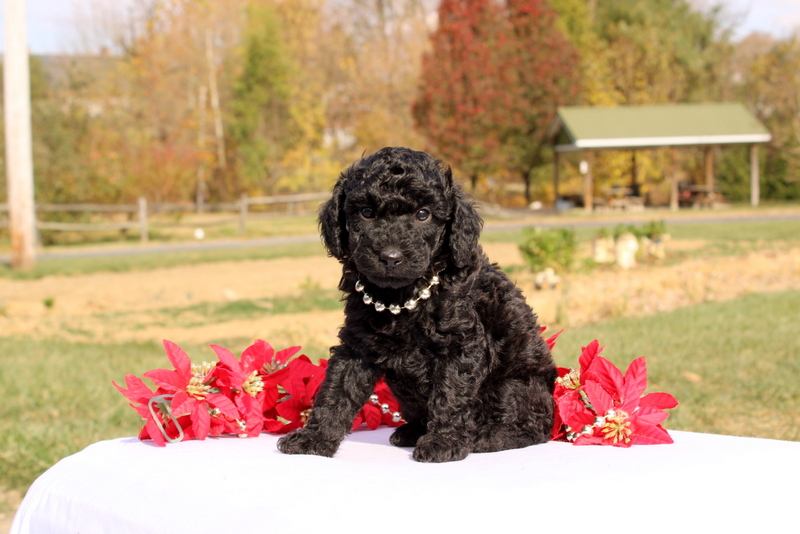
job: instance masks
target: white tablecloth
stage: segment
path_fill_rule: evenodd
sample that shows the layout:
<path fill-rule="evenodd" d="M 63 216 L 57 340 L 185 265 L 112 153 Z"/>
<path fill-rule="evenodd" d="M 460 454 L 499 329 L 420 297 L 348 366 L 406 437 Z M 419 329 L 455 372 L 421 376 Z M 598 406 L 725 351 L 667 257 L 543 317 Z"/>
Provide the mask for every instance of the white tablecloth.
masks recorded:
<path fill-rule="evenodd" d="M 671 431 L 673 445 L 635 446 L 629 449 L 552 443 L 499 453 L 475 454 L 458 463 L 422 464 L 412 461 L 409 450 L 388 445 L 391 428 L 349 434 L 334 458 L 283 455 L 275 448 L 277 437 L 265 434 L 255 439 L 221 438 L 172 444 L 162 449 L 132 437 L 100 442 L 56 464 L 33 483 L 14 519 L 11 534 L 92 533 L 182 533 L 273 532 L 283 534 L 325 532 L 411 533 L 490 532 L 653 532 L 798 531 L 800 443 Z"/>

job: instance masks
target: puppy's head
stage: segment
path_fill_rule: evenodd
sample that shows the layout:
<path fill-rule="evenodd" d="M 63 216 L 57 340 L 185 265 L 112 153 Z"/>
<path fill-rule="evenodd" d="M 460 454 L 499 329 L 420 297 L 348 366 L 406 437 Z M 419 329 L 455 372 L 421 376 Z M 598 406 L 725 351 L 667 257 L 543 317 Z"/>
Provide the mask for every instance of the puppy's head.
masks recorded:
<path fill-rule="evenodd" d="M 451 265 L 462 268 L 475 261 L 478 253 L 477 243 L 482 223 L 471 202 L 454 181 L 449 168 L 425 153 L 402 148 L 385 148 L 358 161 L 342 173 L 333 190 L 332 198 L 321 207 L 319 220 L 324 242 L 330 254 L 342 261 L 348 260 L 372 283 L 381 287 L 398 288 L 410 285 L 420 278 Z"/>

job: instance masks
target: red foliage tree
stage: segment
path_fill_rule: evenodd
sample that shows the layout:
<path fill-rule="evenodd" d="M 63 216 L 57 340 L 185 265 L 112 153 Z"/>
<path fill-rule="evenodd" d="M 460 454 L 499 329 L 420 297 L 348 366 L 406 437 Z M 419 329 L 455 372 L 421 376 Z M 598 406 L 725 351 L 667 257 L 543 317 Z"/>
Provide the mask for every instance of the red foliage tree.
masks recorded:
<path fill-rule="evenodd" d="M 439 10 L 439 27 L 431 36 L 432 50 L 423 60 L 419 97 L 413 105 L 413 114 L 417 126 L 442 155 L 470 177 L 474 186 L 478 175 L 497 168 L 503 168 L 523 178 L 526 189 L 526 199 L 530 201 L 530 182 L 534 168 L 543 163 L 542 147 L 547 127 L 554 116 L 557 106 L 575 101 L 579 90 L 578 52 L 556 26 L 556 13 L 546 0 L 442 0 Z"/>
<path fill-rule="evenodd" d="M 470 178 L 474 188 L 479 175 L 496 166 L 499 139 L 496 127 L 497 99 L 502 96 L 498 83 L 500 79 L 496 57 L 499 42 L 505 38 L 500 7 L 495 0 L 442 0 L 438 10 L 439 22 L 437 30 L 431 35 L 432 49 L 423 59 L 419 96 L 411 107 L 415 123 L 441 155 Z"/>
<path fill-rule="evenodd" d="M 558 106 L 575 103 L 580 91 L 579 64 L 580 58 L 576 49 L 558 28 L 555 11 L 547 0 L 506 0 L 506 16 L 511 37 L 505 41 L 507 48 L 500 54 L 504 61 L 503 74 L 508 77 L 505 87 L 509 94 L 506 119 L 501 126 L 503 130 L 501 137 L 506 168 L 518 176 L 524 181 L 526 201 L 531 202 L 530 186 L 533 170 L 544 162 L 543 152 L 546 130 L 554 117 Z"/>

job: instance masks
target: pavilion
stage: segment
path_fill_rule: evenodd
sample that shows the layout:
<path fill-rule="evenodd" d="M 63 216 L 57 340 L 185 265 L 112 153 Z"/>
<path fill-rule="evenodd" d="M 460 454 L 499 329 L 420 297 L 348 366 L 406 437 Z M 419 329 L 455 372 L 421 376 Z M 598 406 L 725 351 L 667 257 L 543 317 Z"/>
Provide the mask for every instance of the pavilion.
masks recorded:
<path fill-rule="evenodd" d="M 604 107 L 574 106 L 558 108 L 556 116 L 548 129 L 548 138 L 554 150 L 554 171 L 553 180 L 556 202 L 558 198 L 559 160 L 562 153 L 580 151 L 582 155 L 581 171 L 584 176 L 584 207 L 591 212 L 594 204 L 592 171 L 594 152 L 604 150 L 632 150 L 635 156 L 635 150 L 669 147 L 672 155 L 670 209 L 678 210 L 678 188 L 675 152 L 677 147 L 705 146 L 705 187 L 709 192 L 714 190 L 714 179 L 712 147 L 724 145 L 750 145 L 751 205 L 758 206 L 760 197 L 759 182 L 758 144 L 771 141 L 770 132 L 740 103 L 685 103 L 632 106 Z"/>

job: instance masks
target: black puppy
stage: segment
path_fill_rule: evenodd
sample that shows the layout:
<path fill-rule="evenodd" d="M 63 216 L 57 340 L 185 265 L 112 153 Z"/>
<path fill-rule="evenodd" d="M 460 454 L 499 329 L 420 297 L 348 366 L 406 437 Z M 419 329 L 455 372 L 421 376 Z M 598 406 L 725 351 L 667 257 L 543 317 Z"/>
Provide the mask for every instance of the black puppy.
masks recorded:
<path fill-rule="evenodd" d="M 425 153 L 402 148 L 386 148 L 355 163 L 341 175 L 330 200 L 321 207 L 319 220 L 325 246 L 344 265 L 340 288 L 345 294 L 345 323 L 339 332 L 340 344 L 332 348 L 327 371 L 306 426 L 280 439 L 277 446 L 283 453 L 333 456 L 360 408 L 367 402 L 378 379 L 383 375 L 398 400 L 405 423 L 390 436 L 392 445 L 414 447 L 413 458 L 425 462 L 443 462 L 463 459 L 471 452 L 488 452 L 521 447 L 548 441 L 553 423 L 553 392 L 556 370 L 534 314 L 515 285 L 487 259 L 477 241 L 483 224 L 470 200 L 453 179 L 450 169 Z"/>

